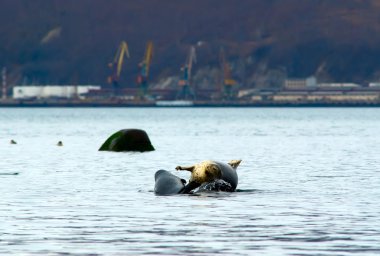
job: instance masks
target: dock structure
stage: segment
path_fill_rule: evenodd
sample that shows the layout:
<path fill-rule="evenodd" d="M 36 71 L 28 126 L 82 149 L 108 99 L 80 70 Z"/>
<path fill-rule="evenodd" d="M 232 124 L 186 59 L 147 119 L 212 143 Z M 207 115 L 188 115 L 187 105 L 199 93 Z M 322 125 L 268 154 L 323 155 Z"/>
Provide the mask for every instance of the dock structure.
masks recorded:
<path fill-rule="evenodd" d="M 137 86 L 124 88 L 120 88 L 119 95 L 115 96 L 111 88 L 107 89 L 103 88 L 99 85 L 75 86 L 13 86 L 13 93 L 12 98 L 3 99 L 0 103 L 0 106 L 45 107 L 53 106 L 72 107 L 96 107 L 100 106 L 141 107 L 188 107 L 207 106 L 212 107 L 233 106 L 237 106 L 241 107 L 246 106 L 380 106 L 380 87 L 373 83 L 372 86 L 365 87 L 352 83 L 325 83 L 315 86 L 307 86 L 303 81 L 303 86 L 298 85 L 289 87 L 285 86 L 282 88 L 267 88 L 261 89 L 253 88 L 241 89 L 232 100 L 221 99 L 213 96 L 221 93 L 216 86 L 214 89 L 197 89 L 197 98 L 178 98 L 178 88 L 153 88 L 149 89 L 149 98 L 143 98 L 139 97 L 139 90 L 142 89 Z"/>
<path fill-rule="evenodd" d="M 322 85 L 324 86 L 295 88 L 295 87 L 276 90 L 251 90 L 241 95 L 240 99 L 256 104 L 283 105 L 308 105 L 312 106 L 314 105 L 329 106 L 333 105 L 342 106 L 346 105 L 349 106 L 363 105 L 374 106 L 380 104 L 380 87 L 362 87 L 355 84 L 345 84 L 345 86 L 329 86 L 326 84 Z"/>
<path fill-rule="evenodd" d="M 380 87 L 367 90 L 362 88 L 358 88 L 346 91 L 328 91 L 324 90 L 292 91 L 280 90 L 276 91 L 266 90 L 261 90 L 252 92 L 232 101 L 209 100 L 177 100 L 173 97 L 174 91 L 167 92 L 170 98 L 161 97 L 160 99 L 140 100 L 134 96 L 136 91 L 131 95 L 120 98 L 87 97 L 79 98 L 46 98 L 20 99 L 9 99 L 0 102 L 0 107 L 357 107 L 380 107 Z"/>

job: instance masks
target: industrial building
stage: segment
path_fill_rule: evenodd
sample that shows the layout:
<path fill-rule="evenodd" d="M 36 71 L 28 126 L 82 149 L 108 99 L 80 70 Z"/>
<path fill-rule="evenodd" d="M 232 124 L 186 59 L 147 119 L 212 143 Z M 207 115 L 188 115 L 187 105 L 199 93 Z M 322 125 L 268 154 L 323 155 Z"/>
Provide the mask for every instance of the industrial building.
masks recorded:
<path fill-rule="evenodd" d="M 317 85 L 317 81 L 316 77 L 312 76 L 311 77 L 305 78 L 290 78 L 285 80 L 285 84 L 284 84 L 286 89 L 296 89 L 308 87 L 316 87 Z"/>
<path fill-rule="evenodd" d="M 68 99 L 75 98 L 84 99 L 85 97 L 84 95 L 92 91 L 100 90 L 102 86 L 94 85 L 82 85 L 78 86 L 66 85 L 49 85 L 45 86 L 13 86 L 13 99 L 21 100 L 34 99 L 54 98 L 61 99 Z"/>

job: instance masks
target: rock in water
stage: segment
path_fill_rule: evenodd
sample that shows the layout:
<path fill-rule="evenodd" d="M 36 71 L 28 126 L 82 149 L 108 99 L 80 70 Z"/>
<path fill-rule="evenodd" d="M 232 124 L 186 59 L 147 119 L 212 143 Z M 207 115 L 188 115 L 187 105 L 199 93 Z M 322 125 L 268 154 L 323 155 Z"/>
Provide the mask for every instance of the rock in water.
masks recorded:
<path fill-rule="evenodd" d="M 147 152 L 155 150 L 151 143 L 150 139 L 145 131 L 137 129 L 125 129 L 117 132 L 108 138 L 100 148 L 99 151 L 127 152 L 133 151 L 138 152 Z"/>

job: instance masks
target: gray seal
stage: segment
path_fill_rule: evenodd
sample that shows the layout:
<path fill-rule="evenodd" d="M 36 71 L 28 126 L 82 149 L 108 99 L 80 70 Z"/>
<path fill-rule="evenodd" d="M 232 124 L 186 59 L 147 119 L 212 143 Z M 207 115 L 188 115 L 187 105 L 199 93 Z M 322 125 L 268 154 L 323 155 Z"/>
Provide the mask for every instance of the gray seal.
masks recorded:
<path fill-rule="evenodd" d="M 156 195 L 171 195 L 180 194 L 184 192 L 185 184 L 186 184 L 186 180 L 180 178 L 165 170 L 160 170 L 155 173 L 155 184 L 154 191 Z"/>

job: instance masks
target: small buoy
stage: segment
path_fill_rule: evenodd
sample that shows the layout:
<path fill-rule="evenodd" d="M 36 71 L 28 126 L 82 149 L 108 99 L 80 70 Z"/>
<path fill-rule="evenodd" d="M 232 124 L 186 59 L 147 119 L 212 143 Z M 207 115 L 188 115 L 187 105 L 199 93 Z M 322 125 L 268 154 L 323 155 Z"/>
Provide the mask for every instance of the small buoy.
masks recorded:
<path fill-rule="evenodd" d="M 10 142 L 10 144 L 17 144 L 17 142 L 12 139 Z"/>
<path fill-rule="evenodd" d="M 60 140 L 57 144 L 57 146 L 63 146 L 62 140 L 61 142 Z"/>

